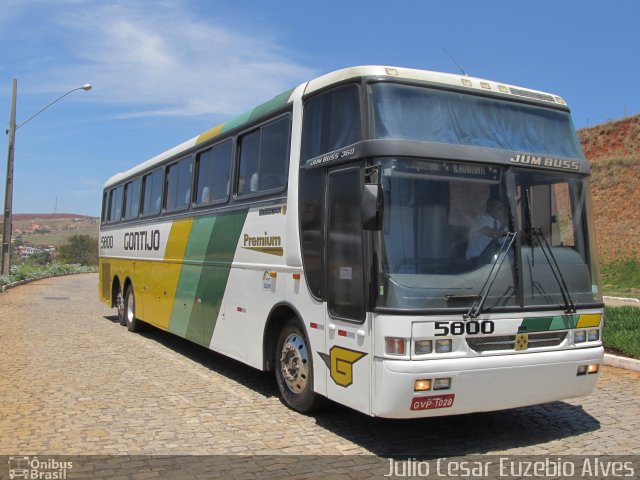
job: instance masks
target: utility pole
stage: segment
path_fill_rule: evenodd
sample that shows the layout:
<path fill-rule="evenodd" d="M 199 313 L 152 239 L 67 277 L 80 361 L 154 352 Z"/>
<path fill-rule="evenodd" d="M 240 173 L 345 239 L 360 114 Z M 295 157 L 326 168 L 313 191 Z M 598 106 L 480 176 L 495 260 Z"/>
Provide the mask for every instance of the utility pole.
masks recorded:
<path fill-rule="evenodd" d="M 54 100 L 41 109 L 26 120 L 16 126 L 16 108 L 17 86 L 17 80 L 13 79 L 13 85 L 12 104 L 10 122 L 10 127 L 7 132 L 9 136 L 8 148 L 6 186 L 5 195 L 4 220 L 4 227 L 2 245 L 2 253 L 1 274 L 6 275 L 10 273 L 10 257 L 12 217 L 13 181 L 15 138 L 16 130 L 30 121 L 45 110 L 71 93 L 77 90 L 89 91 L 92 87 L 90 83 L 70 90 Z"/>
<path fill-rule="evenodd" d="M 12 101 L 11 106 L 10 123 L 8 133 L 9 137 L 8 142 L 7 169 L 5 194 L 3 227 L 2 248 L 2 256 L 1 271 L 2 275 L 8 275 L 10 272 L 10 254 L 12 226 L 12 209 L 13 187 L 14 153 L 16 122 L 17 79 L 13 79 Z"/>

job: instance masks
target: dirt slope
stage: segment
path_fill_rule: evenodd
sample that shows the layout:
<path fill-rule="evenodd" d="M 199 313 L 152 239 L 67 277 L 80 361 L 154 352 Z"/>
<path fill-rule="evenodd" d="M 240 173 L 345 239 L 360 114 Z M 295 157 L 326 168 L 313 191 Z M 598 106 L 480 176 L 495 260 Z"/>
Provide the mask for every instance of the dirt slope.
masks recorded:
<path fill-rule="evenodd" d="M 640 114 L 619 120 L 579 130 L 578 133 L 586 156 L 592 166 L 592 193 L 598 249 L 602 260 L 607 261 L 616 258 L 640 258 Z"/>

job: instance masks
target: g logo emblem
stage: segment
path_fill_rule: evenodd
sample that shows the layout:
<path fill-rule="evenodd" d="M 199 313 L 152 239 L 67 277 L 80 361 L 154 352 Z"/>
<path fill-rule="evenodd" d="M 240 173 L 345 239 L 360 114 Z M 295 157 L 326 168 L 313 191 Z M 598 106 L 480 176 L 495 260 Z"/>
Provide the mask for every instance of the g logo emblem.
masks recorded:
<path fill-rule="evenodd" d="M 338 385 L 344 387 L 350 386 L 353 382 L 353 364 L 368 354 L 336 346 L 333 346 L 329 351 L 329 355 L 318 352 L 320 356 L 329 369 L 332 380 Z"/>
<path fill-rule="evenodd" d="M 515 344 L 515 350 L 518 351 L 526 350 L 528 347 L 528 334 L 518 334 L 516 335 Z"/>

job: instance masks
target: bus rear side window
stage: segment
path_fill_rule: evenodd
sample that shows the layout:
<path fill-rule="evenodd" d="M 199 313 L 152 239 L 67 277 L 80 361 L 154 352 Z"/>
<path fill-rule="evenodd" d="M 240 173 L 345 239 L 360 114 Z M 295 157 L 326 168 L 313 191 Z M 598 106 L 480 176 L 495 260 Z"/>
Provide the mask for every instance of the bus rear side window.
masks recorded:
<path fill-rule="evenodd" d="M 149 174 L 148 174 L 143 177 L 143 194 L 144 196 L 142 214 L 145 215 L 151 215 L 159 213 L 161 208 L 163 176 L 163 171 L 159 169 Z"/>
<path fill-rule="evenodd" d="M 110 191 L 110 204 L 108 222 L 111 223 L 116 222 L 120 220 L 122 216 L 122 209 L 123 187 L 122 185 Z"/>

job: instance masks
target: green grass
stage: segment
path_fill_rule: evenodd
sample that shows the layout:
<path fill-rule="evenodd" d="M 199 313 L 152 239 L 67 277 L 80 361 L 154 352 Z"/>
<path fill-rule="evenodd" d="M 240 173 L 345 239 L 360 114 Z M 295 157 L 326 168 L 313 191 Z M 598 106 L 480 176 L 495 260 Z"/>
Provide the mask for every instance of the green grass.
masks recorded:
<path fill-rule="evenodd" d="M 602 265 L 601 274 L 603 293 L 610 296 L 618 296 L 640 298 L 640 261 L 636 259 L 618 259 L 609 262 Z"/>
<path fill-rule="evenodd" d="M 640 359 L 640 308 L 631 306 L 626 306 L 622 307 L 605 307 L 605 314 L 603 336 L 603 341 L 605 348 L 613 353 L 618 353 L 632 358 Z"/>

